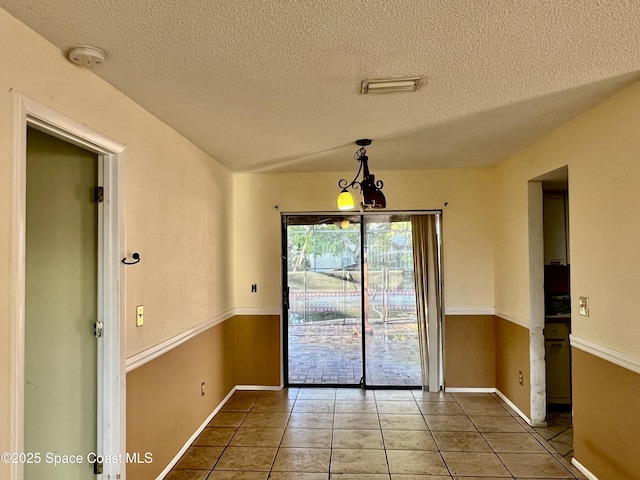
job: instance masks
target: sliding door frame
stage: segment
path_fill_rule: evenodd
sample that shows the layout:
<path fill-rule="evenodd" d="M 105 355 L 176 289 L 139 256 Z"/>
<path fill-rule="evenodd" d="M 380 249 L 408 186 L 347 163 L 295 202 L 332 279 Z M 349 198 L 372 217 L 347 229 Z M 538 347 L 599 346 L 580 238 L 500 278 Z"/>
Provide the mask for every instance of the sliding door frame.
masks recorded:
<path fill-rule="evenodd" d="M 434 356 L 436 361 L 432 363 L 431 358 L 429 364 L 435 363 L 436 367 L 435 374 L 437 385 L 429 386 L 429 391 L 444 391 L 445 387 L 444 373 L 445 369 L 445 305 L 443 251 L 443 212 L 440 208 L 432 210 L 410 210 L 394 211 L 388 210 L 377 212 L 372 211 L 358 212 L 281 212 L 281 243 L 282 261 L 281 265 L 282 285 L 282 330 L 283 380 L 286 387 L 291 386 L 303 388 L 311 387 L 318 388 L 333 388 L 342 387 L 347 388 L 384 389 L 398 389 L 417 388 L 412 386 L 394 386 L 368 385 L 366 381 L 366 341 L 361 337 L 362 355 L 362 378 L 359 385 L 326 383 L 320 384 L 298 384 L 289 382 L 289 343 L 288 334 L 289 312 L 288 259 L 288 237 L 287 233 L 288 219 L 292 217 L 320 217 L 324 216 L 337 217 L 360 217 L 360 227 L 361 269 L 364 263 L 365 239 L 365 219 L 378 216 L 405 215 L 434 215 L 437 241 L 435 258 L 436 267 L 439 272 L 438 279 L 438 289 L 440 294 L 438 298 L 437 338 L 436 339 L 437 351 Z M 362 314 L 361 323 L 362 335 L 364 333 L 365 296 L 361 294 L 361 302 Z"/>

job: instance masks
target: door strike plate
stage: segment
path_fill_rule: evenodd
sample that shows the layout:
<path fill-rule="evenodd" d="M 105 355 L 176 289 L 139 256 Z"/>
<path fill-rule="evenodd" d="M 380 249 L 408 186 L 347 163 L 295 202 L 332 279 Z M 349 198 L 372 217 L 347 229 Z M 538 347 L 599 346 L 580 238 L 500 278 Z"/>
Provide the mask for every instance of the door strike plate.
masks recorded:
<path fill-rule="evenodd" d="M 94 323 L 94 334 L 95 338 L 99 338 L 103 337 L 104 333 L 104 325 L 102 321 L 97 321 L 95 322 Z"/>

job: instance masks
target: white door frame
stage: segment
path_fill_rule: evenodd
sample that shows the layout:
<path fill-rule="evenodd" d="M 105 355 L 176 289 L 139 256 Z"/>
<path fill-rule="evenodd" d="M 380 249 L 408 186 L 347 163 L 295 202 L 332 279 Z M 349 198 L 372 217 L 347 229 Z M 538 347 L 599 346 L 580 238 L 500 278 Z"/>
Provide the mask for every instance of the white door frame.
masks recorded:
<path fill-rule="evenodd" d="M 546 401 L 546 373 L 544 339 L 544 324 L 545 320 L 544 303 L 544 246 L 543 223 L 543 192 L 541 180 L 535 179 L 528 182 L 528 214 L 529 236 L 529 314 L 530 318 L 529 329 L 530 373 L 530 418 L 532 426 L 544 426 L 547 408 Z"/>
<path fill-rule="evenodd" d="M 120 199 L 123 193 L 120 183 L 125 146 L 17 92 L 14 97 L 14 108 L 16 115 L 14 136 L 16 204 L 15 215 L 15 283 L 16 298 L 11 328 L 15 367 L 13 377 L 14 402 L 12 406 L 12 447 L 14 452 L 23 452 L 24 446 L 25 303 L 26 213 L 26 162 L 27 126 L 33 127 L 48 134 L 97 154 L 99 162 L 99 178 L 104 189 L 104 202 L 99 209 L 98 218 L 98 320 L 104 321 L 104 336 L 98 343 L 98 425 L 97 454 L 126 458 L 125 447 L 125 327 L 120 313 L 121 295 L 120 245 L 123 237 L 124 214 Z M 103 474 L 96 478 L 125 478 L 126 463 L 104 463 Z M 24 474 L 22 466 L 18 464 L 13 466 L 11 479 L 23 480 Z M 71 455 L 77 452 L 63 452 Z"/>
<path fill-rule="evenodd" d="M 543 188 L 542 181 L 562 179 L 568 181 L 568 166 L 565 165 L 532 179 L 528 183 L 528 216 L 529 238 L 529 288 L 530 372 L 530 400 L 531 422 L 532 426 L 546 426 L 545 420 L 547 411 L 546 388 L 546 371 L 544 337 L 545 315 L 544 266 L 544 233 L 543 210 Z"/>

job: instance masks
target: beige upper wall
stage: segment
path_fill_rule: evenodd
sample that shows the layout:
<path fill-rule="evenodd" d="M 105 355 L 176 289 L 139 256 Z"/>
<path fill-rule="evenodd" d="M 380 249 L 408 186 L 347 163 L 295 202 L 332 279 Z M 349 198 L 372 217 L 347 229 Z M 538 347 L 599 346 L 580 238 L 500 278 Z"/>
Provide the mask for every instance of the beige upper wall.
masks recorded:
<path fill-rule="evenodd" d="M 637 312 L 632 305 L 640 287 L 640 256 L 638 252 L 640 233 L 640 190 L 637 183 L 640 178 L 640 138 L 637 133 L 640 122 L 640 82 L 632 85 L 523 150 L 496 168 L 497 211 L 499 215 L 496 243 L 495 293 L 497 310 L 513 317 L 527 321 L 529 309 L 527 194 L 527 181 L 564 165 L 569 166 L 569 188 L 572 316 L 572 330 L 575 335 L 613 349 L 640 356 L 640 330 Z M 576 315 L 578 296 L 590 297 L 590 317 Z"/>
<path fill-rule="evenodd" d="M 1 44 L 8 46 L 1 51 L 0 85 L 3 91 L 0 124 L 1 145 L 12 146 L 15 119 L 12 106 L 15 94 L 19 92 L 93 129 L 126 145 L 125 186 L 126 233 L 123 253 L 140 252 L 141 264 L 125 268 L 127 329 L 127 355 L 134 354 L 186 329 L 232 308 L 232 296 L 228 280 L 231 267 L 229 256 L 232 180 L 231 173 L 183 137 L 90 72 L 67 61 L 60 51 L 0 9 Z M 10 195 L 15 191 L 12 183 L 14 152 L 10 147 L 1 151 L 2 182 L 6 182 L 2 190 Z M 145 327 L 136 329 L 133 320 L 137 304 L 145 304 Z M 2 255 L 13 250 L 6 245 L 2 245 Z M 11 241 L 11 235 L 3 235 L 3 241 Z M 2 207 L 12 206 L 13 198 Z"/>
<path fill-rule="evenodd" d="M 10 405 L 13 392 L 11 381 L 15 353 L 11 347 L 10 328 L 15 316 L 16 277 L 17 190 L 15 180 L 15 96 L 20 93 L 68 117 L 126 145 L 125 185 L 126 189 L 126 206 L 125 242 L 121 253 L 141 252 L 142 263 L 124 269 L 126 282 L 124 312 L 127 322 L 127 355 L 135 354 L 208 319 L 224 313 L 233 307 L 230 281 L 231 263 L 230 255 L 232 198 L 232 175 L 184 138 L 93 74 L 69 62 L 59 50 L 0 9 L 0 161 L 0 318 L 4 325 L 0 330 L 0 405 Z M 9 450 L 9 408 L 0 410 L 0 447 Z M 135 305 L 145 304 L 145 327 L 135 329 Z"/>
<path fill-rule="evenodd" d="M 493 188 L 492 169 L 460 169 L 421 171 L 375 171 L 375 158 L 371 157 L 372 167 L 377 179 L 383 180 L 388 210 L 420 210 L 443 209 L 444 262 L 447 310 L 455 312 L 485 313 L 493 308 Z M 338 173 L 290 174 L 235 174 L 234 179 L 234 192 L 236 206 L 235 233 L 235 305 L 241 307 L 279 309 L 281 305 L 281 212 L 336 212 L 337 182 L 340 178 L 355 175 L 355 171 Z M 251 294 L 249 287 L 253 283 L 258 283 L 258 293 Z"/>

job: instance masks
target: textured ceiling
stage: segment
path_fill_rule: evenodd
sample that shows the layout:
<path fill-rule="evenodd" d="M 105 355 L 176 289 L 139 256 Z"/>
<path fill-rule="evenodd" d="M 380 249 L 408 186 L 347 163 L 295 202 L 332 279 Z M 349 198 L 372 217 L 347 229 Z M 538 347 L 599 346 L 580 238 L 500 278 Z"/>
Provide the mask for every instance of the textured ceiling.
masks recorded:
<path fill-rule="evenodd" d="M 0 6 L 59 47 L 62 55 L 75 45 L 93 45 L 106 50 L 107 62 L 93 71 L 234 171 L 299 171 L 352 170 L 356 139 L 366 137 L 375 140 L 369 150 L 372 170 L 491 166 L 636 79 L 640 70 L 640 2 L 633 0 L 233 0 L 0 0 Z M 360 95 L 360 82 L 365 79 L 413 76 L 423 76 L 423 83 L 414 94 Z"/>

